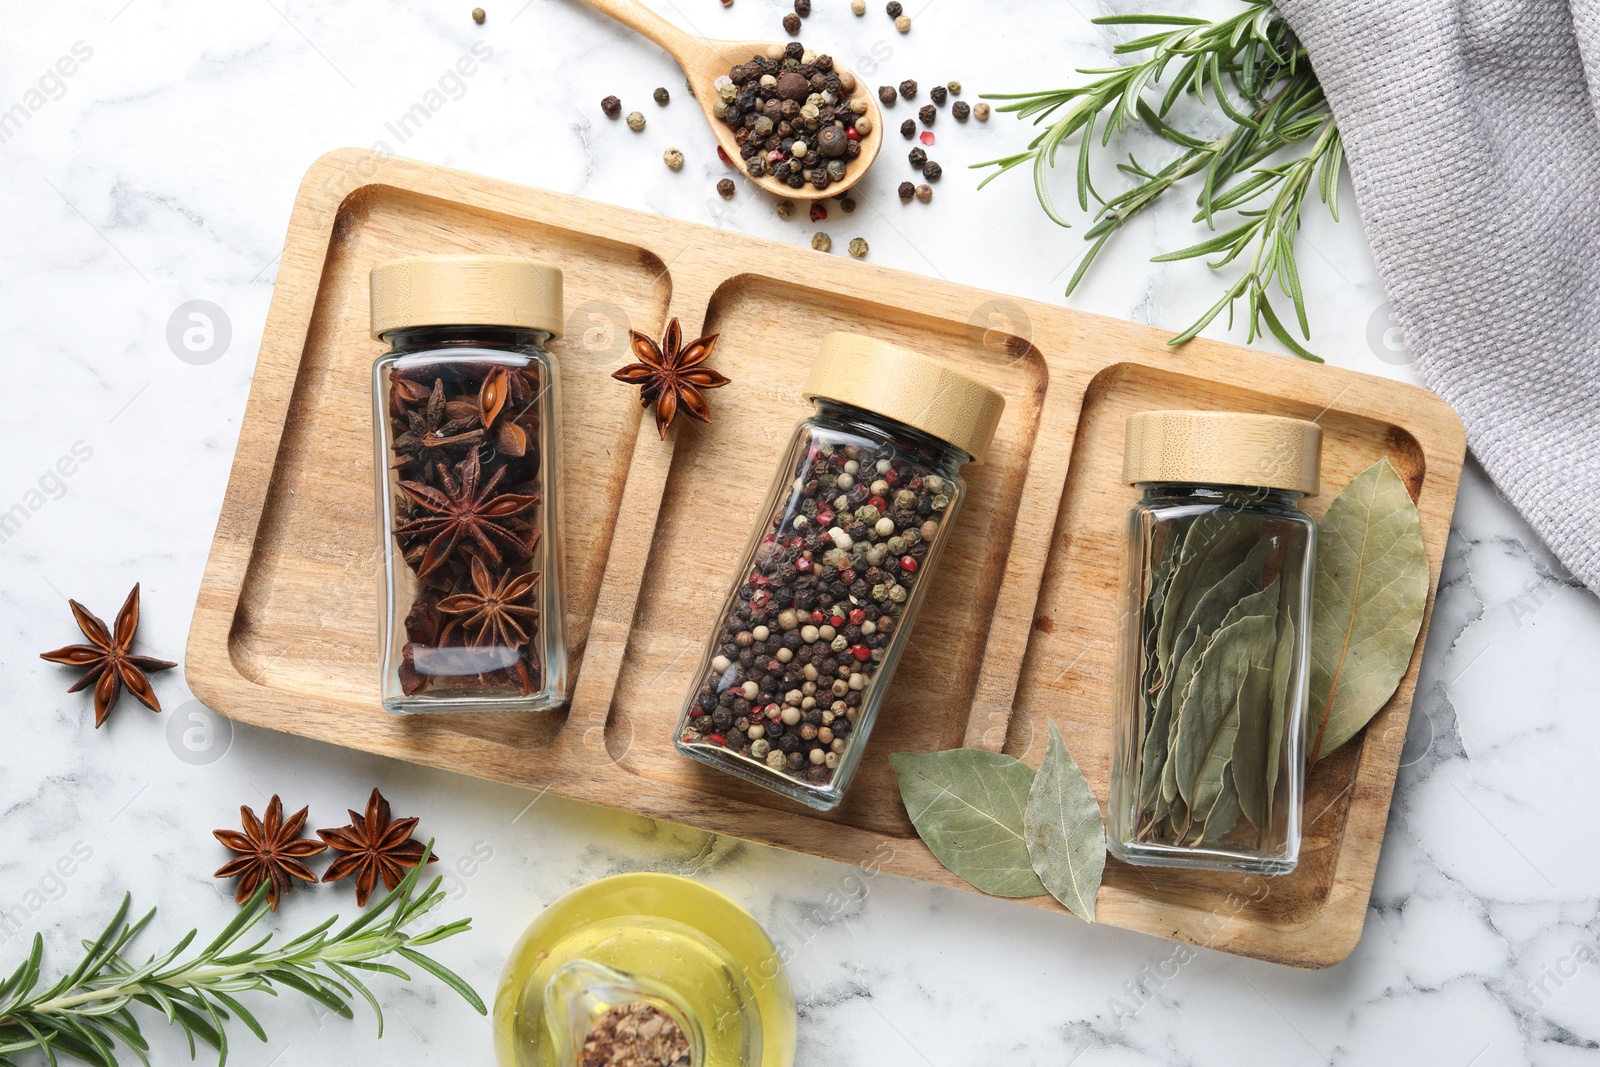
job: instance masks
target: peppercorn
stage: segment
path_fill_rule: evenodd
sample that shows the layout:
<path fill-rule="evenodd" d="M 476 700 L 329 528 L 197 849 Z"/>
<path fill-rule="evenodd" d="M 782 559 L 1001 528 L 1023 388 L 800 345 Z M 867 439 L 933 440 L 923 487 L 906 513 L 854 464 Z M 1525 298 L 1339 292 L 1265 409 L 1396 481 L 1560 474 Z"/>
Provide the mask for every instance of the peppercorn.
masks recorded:
<path fill-rule="evenodd" d="M 919 147 L 915 147 L 909 151 L 908 157 L 910 164 L 913 168 L 920 169 L 924 167 L 928 160 L 925 150 Z"/>
<path fill-rule="evenodd" d="M 612 95 L 604 98 L 601 102 L 602 111 L 609 118 L 614 119 L 620 115 L 621 111 L 621 103 L 618 97 Z"/>
<path fill-rule="evenodd" d="M 903 7 L 899 0 L 889 0 L 886 6 L 886 12 L 891 19 L 900 17 L 903 13 Z"/>
<path fill-rule="evenodd" d="M 831 239 L 827 233 L 819 231 L 813 235 L 811 242 L 812 248 L 820 252 L 829 252 L 831 249 Z"/>
<path fill-rule="evenodd" d="M 855 200 L 849 197 L 845 197 L 840 200 L 840 208 L 846 213 L 851 213 L 856 209 L 857 205 Z"/>
<path fill-rule="evenodd" d="M 943 106 L 947 100 L 948 94 L 948 90 L 946 86 L 940 85 L 936 85 L 930 89 L 930 96 L 934 103 L 939 106 Z"/>
<path fill-rule="evenodd" d="M 900 182 L 897 190 L 899 197 L 902 202 L 909 202 L 912 198 L 915 192 L 914 184 L 908 181 Z"/>
<path fill-rule="evenodd" d="M 796 36 L 800 32 L 801 24 L 800 16 L 791 13 L 785 15 L 782 20 L 782 24 L 785 30 L 792 36 Z"/>
<path fill-rule="evenodd" d="M 970 107 L 965 101 L 957 100 L 952 106 L 952 115 L 956 120 L 964 122 L 968 119 L 971 111 Z"/>
<path fill-rule="evenodd" d="M 927 203 L 931 201 L 933 194 L 932 186 L 925 183 L 917 186 L 915 191 L 915 195 L 918 201 L 923 203 Z"/>
<path fill-rule="evenodd" d="M 848 247 L 849 254 L 857 259 L 865 258 L 868 253 L 869 249 L 868 243 L 862 237 L 856 237 L 851 240 Z"/>
<path fill-rule="evenodd" d="M 878 88 L 878 97 L 883 106 L 892 107 L 898 98 L 894 87 L 886 85 Z"/>
<path fill-rule="evenodd" d="M 669 148 L 664 153 L 663 158 L 665 165 L 673 171 L 677 171 L 681 170 L 685 162 L 685 157 L 681 150 L 674 148 Z"/>
<path fill-rule="evenodd" d="M 916 132 L 916 121 L 912 119 L 906 119 L 901 124 L 900 129 L 901 135 L 907 139 L 912 138 Z"/>
<path fill-rule="evenodd" d="M 990 115 L 991 108 L 987 103 L 981 102 L 973 106 L 973 115 L 979 122 L 986 122 Z"/>
<path fill-rule="evenodd" d="M 809 17 L 812 11 L 812 7 L 811 0 L 795 0 L 793 5 L 795 14 L 803 18 Z"/>
<path fill-rule="evenodd" d="M 924 125 L 929 126 L 934 125 L 937 115 L 937 108 L 932 103 L 924 106 L 919 110 L 919 118 Z"/>
<path fill-rule="evenodd" d="M 818 152 L 825 157 L 836 158 L 844 154 L 848 140 L 847 134 L 842 126 L 830 125 L 820 130 L 817 137 Z"/>
<path fill-rule="evenodd" d="M 913 79 L 906 79 L 900 83 L 898 89 L 900 96 L 907 100 L 915 99 L 918 91 L 918 83 Z"/>
<path fill-rule="evenodd" d="M 939 163 L 930 160 L 923 168 L 923 176 L 930 182 L 936 182 L 942 177 L 942 169 Z"/>
<path fill-rule="evenodd" d="M 948 82 L 946 87 L 951 95 L 958 96 L 962 93 L 962 85 L 960 81 L 956 80 L 952 80 Z"/>
<path fill-rule="evenodd" d="M 731 178 L 723 178 L 717 184 L 717 192 L 725 199 L 731 199 L 734 195 L 737 187 Z"/>
<path fill-rule="evenodd" d="M 795 60 L 797 63 L 801 61 L 804 54 L 804 46 L 799 42 L 788 42 L 784 47 L 784 58 Z"/>
<path fill-rule="evenodd" d="M 908 33 L 911 27 L 911 17 L 903 15 L 894 20 L 895 28 L 902 34 Z"/>
<path fill-rule="evenodd" d="M 629 128 L 635 132 L 640 132 L 645 128 L 646 122 L 645 117 L 641 112 L 635 111 L 629 113 L 626 118 L 626 122 Z"/>
<path fill-rule="evenodd" d="M 471 16 L 474 22 L 479 25 L 485 24 L 486 16 L 486 12 L 481 7 L 472 9 Z"/>
<path fill-rule="evenodd" d="M 670 95 L 668 91 L 665 87 L 657 87 L 653 92 L 653 98 L 658 105 L 665 106 L 670 102 Z"/>
<path fill-rule="evenodd" d="M 865 0 L 852 0 L 851 7 L 852 12 L 857 16 L 863 16 L 866 11 L 866 4 Z"/>

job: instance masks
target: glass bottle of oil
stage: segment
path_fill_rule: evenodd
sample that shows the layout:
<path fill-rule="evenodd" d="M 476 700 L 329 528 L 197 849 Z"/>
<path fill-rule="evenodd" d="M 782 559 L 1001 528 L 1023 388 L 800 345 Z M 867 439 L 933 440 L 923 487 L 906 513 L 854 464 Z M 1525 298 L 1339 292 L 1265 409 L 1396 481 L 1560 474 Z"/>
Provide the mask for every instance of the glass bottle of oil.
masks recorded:
<path fill-rule="evenodd" d="M 550 905 L 528 928 L 508 959 L 495 1003 L 495 1041 L 500 1067 L 578 1067 L 585 1041 L 609 1018 L 640 1005 L 665 1017 L 684 1034 L 688 1067 L 793 1067 L 797 1016 L 792 991 L 778 951 L 759 925 L 733 901 L 692 880 L 666 874 L 638 873 L 610 877 L 573 891 Z"/>

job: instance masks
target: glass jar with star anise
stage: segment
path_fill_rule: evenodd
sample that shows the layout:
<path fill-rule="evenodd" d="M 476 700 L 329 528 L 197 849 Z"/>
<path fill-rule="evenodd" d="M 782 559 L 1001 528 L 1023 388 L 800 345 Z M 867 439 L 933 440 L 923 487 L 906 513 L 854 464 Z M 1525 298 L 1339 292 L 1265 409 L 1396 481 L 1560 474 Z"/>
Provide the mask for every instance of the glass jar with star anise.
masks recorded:
<path fill-rule="evenodd" d="M 826 811 L 842 802 L 965 491 L 959 468 L 984 456 L 998 425 L 1005 399 L 990 387 L 930 358 L 858 334 L 832 333 L 824 338 L 803 394 L 815 402 L 815 413 L 799 423 L 784 454 L 679 718 L 675 742 L 680 753 Z"/>
<path fill-rule="evenodd" d="M 383 705 L 392 712 L 543 711 L 565 699 L 567 665 L 563 626 L 558 476 L 558 368 L 543 346 L 559 332 L 562 319 L 562 274 L 556 267 L 515 257 L 436 254 L 383 263 L 371 272 L 372 334 L 392 346 L 373 366 L 380 549 L 381 684 Z"/>

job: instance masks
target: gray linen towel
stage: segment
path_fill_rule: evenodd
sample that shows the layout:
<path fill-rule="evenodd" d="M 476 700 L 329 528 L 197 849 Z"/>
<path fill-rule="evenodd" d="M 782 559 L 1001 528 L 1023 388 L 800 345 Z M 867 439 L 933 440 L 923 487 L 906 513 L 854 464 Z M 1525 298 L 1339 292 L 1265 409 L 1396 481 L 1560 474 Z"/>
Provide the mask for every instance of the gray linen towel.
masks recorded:
<path fill-rule="evenodd" d="M 1399 326 L 1424 381 L 1461 413 L 1472 451 L 1504 494 L 1580 581 L 1600 592 L 1600 124 L 1600 0 L 1312 0 L 1279 0 L 1278 7 L 1307 47 L 1343 134 L 1362 218 Z"/>

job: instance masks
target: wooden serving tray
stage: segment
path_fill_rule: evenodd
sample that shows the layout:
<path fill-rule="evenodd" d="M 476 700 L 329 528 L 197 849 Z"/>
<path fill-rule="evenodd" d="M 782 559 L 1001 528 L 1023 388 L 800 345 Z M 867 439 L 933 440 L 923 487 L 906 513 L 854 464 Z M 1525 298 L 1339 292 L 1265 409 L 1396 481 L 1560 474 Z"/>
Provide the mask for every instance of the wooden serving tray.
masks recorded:
<path fill-rule="evenodd" d="M 1098 795 L 1106 797 L 1124 517 L 1137 492 L 1119 482 L 1124 416 L 1146 408 L 1196 407 L 1268 412 L 1318 420 L 1324 428 L 1323 496 L 1307 502 L 1315 514 L 1351 476 L 1386 454 L 1417 495 L 1433 581 L 1437 582 L 1464 455 L 1463 428 L 1442 399 L 1412 386 L 1199 339 L 1175 352 L 1160 331 L 745 236 L 357 150 L 338 150 L 313 165 L 297 197 L 234 465 L 193 620 L 185 667 L 190 687 L 211 708 L 245 722 L 601 804 L 964 889 L 919 841 L 903 809 L 887 754 L 967 745 L 1005 751 L 1037 765 L 1054 720 Z M 819 338 L 837 328 L 866 332 L 958 365 L 1004 392 L 1008 404 L 987 464 L 967 468 L 969 496 L 845 805 L 826 816 L 674 754 L 675 720 L 787 434 L 810 407 L 798 393 Z M 509 253 L 554 262 L 565 271 L 569 329 L 551 349 L 563 372 L 567 617 L 575 688 L 567 709 L 543 715 L 389 716 L 378 704 L 375 527 L 369 366 L 384 348 L 368 336 L 368 269 L 388 258 L 431 252 Z M 1115 925 L 1300 967 L 1326 967 L 1349 954 L 1361 932 L 1424 641 L 1419 639 L 1401 689 L 1360 739 L 1310 771 L 1301 865 L 1281 879 L 1108 865 L 1098 916 Z M 681 317 L 686 333 L 720 332 L 713 364 L 735 383 L 714 395 L 714 425 L 682 421 L 663 443 L 631 391 L 607 378 L 626 358 L 626 328 L 659 336 L 669 315 Z"/>

